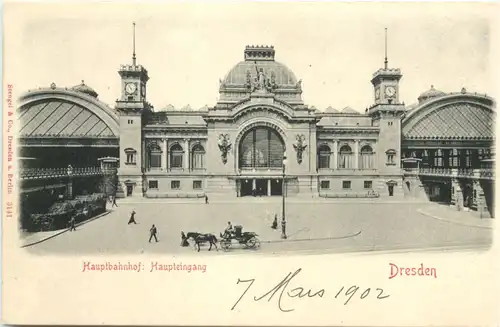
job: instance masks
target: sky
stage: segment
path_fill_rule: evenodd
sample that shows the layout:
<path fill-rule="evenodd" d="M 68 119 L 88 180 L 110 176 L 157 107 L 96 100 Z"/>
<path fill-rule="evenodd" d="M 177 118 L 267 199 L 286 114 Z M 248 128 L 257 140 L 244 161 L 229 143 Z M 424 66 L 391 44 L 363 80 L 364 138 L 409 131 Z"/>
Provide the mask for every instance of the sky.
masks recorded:
<path fill-rule="evenodd" d="M 492 69 L 493 54 L 492 43 L 494 32 L 491 4 L 425 4 L 315 3 L 247 3 L 203 4 L 175 3 L 158 5 L 148 4 L 46 4 L 42 6 L 33 3 L 5 6 L 5 54 L 7 82 L 14 84 L 17 92 L 48 86 L 53 82 L 58 86 L 71 87 L 84 81 L 98 92 L 100 100 L 112 106 L 122 92 L 118 70 L 120 65 L 132 62 L 132 22 L 136 22 L 136 50 L 138 62 L 149 70 L 148 99 L 158 111 L 170 104 L 177 108 L 190 104 L 193 109 L 216 105 L 219 83 L 233 66 L 242 61 L 245 45 L 274 45 L 276 52 L 275 59 L 289 67 L 302 82 L 304 102 L 323 111 L 329 106 L 339 109 L 349 106 L 361 112 L 373 103 L 373 88 L 370 82 L 373 73 L 384 65 L 384 29 L 388 28 L 388 53 L 389 67 L 402 69 L 403 76 L 400 85 L 400 99 L 407 104 L 415 103 L 418 95 L 432 86 L 445 92 L 459 92 L 463 87 L 472 92 L 492 94 L 495 90 Z"/>

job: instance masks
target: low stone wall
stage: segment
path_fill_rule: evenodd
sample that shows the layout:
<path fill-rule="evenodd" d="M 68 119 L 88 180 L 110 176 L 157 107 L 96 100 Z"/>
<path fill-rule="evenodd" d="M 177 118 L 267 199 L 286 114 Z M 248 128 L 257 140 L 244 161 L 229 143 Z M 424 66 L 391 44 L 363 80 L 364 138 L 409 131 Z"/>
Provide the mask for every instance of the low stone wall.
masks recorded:
<path fill-rule="evenodd" d="M 145 196 L 147 198 L 203 198 L 205 197 L 205 193 L 167 193 L 156 192 L 152 193 L 146 193 Z"/>

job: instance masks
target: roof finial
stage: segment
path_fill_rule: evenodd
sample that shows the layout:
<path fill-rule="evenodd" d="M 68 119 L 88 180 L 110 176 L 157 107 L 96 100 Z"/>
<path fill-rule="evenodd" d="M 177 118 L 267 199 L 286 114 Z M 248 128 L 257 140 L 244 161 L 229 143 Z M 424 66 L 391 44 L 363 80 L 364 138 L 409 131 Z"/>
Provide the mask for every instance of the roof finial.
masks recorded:
<path fill-rule="evenodd" d="M 385 69 L 388 69 L 388 65 L 387 50 L 387 28 L 385 28 L 385 58 L 384 65 Z"/>
<path fill-rule="evenodd" d="M 136 25 L 134 21 L 133 24 L 133 54 L 132 58 L 133 62 L 133 66 L 136 66 L 136 61 L 135 44 L 135 25 Z"/>

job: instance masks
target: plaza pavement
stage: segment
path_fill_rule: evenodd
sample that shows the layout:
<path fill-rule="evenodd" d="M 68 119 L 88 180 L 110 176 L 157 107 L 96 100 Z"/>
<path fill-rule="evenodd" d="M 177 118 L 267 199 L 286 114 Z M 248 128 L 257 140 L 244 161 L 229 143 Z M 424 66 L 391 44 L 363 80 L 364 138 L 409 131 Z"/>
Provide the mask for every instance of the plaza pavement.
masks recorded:
<path fill-rule="evenodd" d="M 203 255 L 304 253 L 390 251 L 417 251 L 442 248 L 486 248 L 492 243 L 492 228 L 472 224 L 476 218 L 470 215 L 470 225 L 463 224 L 464 217 L 460 218 L 457 224 L 452 220 L 459 215 L 451 209 L 435 204 L 413 203 L 409 202 L 393 203 L 362 201 L 354 203 L 345 200 L 337 201 L 287 201 L 286 211 L 288 240 L 282 241 L 279 232 L 270 228 L 274 215 L 281 216 L 281 200 L 277 198 L 254 198 L 207 204 L 196 200 L 185 203 L 158 200 L 118 201 L 119 208 L 113 208 L 109 214 L 79 226 L 75 232 L 53 232 L 61 234 L 26 248 L 30 253 L 45 254 L 87 255 L 100 253 L 113 254 L 123 253 L 132 254 L 146 253 L 157 254 L 194 254 L 193 249 L 180 247 L 180 231 L 212 233 L 218 237 L 230 220 L 233 225 L 242 225 L 245 231 L 257 232 L 262 243 L 259 250 L 253 251 L 236 245 L 228 252 L 207 252 L 207 247 L 202 247 Z M 148 243 L 149 229 L 153 223 L 158 227 L 160 243 Z M 127 225 L 131 210 L 136 210 L 137 225 Z M 444 217 L 443 212 L 450 216 L 438 219 L 432 216 L 439 212 Z"/>

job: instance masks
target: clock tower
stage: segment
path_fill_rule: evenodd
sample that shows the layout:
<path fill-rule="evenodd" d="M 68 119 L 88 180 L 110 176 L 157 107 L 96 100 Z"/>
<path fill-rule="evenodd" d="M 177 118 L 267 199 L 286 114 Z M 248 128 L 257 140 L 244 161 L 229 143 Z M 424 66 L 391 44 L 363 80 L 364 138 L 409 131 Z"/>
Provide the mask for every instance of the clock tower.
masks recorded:
<path fill-rule="evenodd" d="M 389 68 L 387 56 L 387 28 L 385 34 L 385 54 L 384 67 L 376 71 L 373 75 L 371 81 L 374 88 L 374 104 L 367 110 L 372 119 L 372 125 L 379 128 L 379 136 L 377 144 L 377 162 L 381 176 L 383 176 L 379 189 L 385 189 L 389 188 L 389 191 L 383 191 L 381 194 L 387 193 L 394 196 L 403 194 L 402 187 L 401 162 L 401 118 L 405 111 L 404 104 L 400 103 L 399 88 L 399 82 L 402 77 L 400 68 Z"/>
<path fill-rule="evenodd" d="M 143 134 L 142 130 L 143 118 L 151 109 L 150 105 L 146 100 L 146 85 L 149 78 L 147 70 L 142 66 L 137 64 L 135 49 L 135 22 L 134 24 L 132 65 L 121 65 L 118 72 L 121 78 L 121 96 L 116 102 L 115 108 L 119 115 L 120 135 L 119 144 L 120 148 L 118 176 L 117 197 L 138 196 L 142 196 L 144 159 L 144 152 L 142 148 L 143 140 Z"/>

